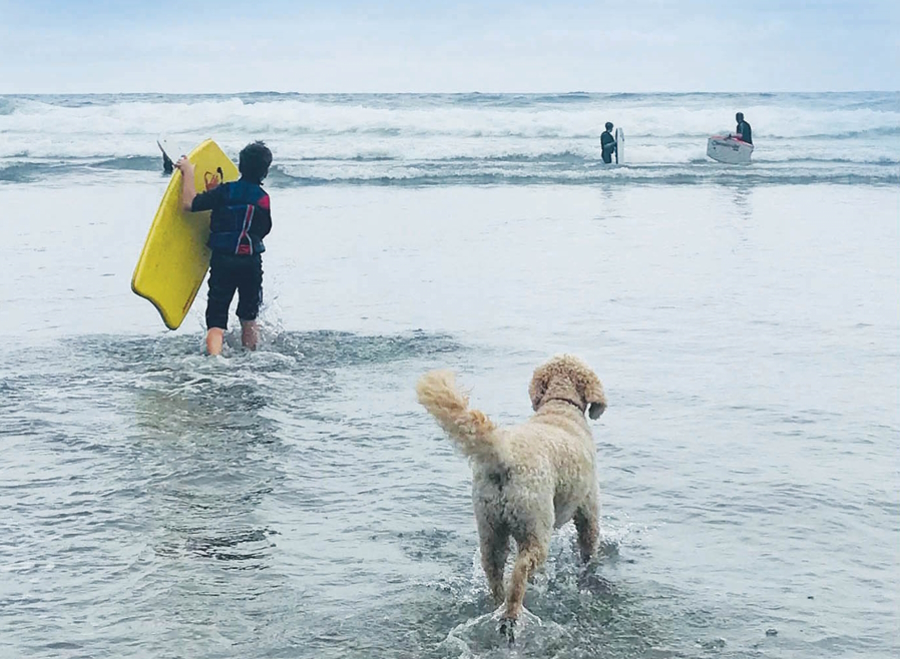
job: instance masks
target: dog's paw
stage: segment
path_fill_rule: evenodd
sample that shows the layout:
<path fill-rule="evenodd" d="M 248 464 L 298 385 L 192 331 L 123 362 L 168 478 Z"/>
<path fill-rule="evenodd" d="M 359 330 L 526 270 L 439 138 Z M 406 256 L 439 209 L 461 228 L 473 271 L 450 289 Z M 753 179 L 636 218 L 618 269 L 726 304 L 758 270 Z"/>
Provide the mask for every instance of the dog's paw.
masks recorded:
<path fill-rule="evenodd" d="M 499 630 L 500 634 L 506 638 L 508 645 L 513 646 L 515 639 L 515 633 L 516 619 L 503 617 L 500 621 Z"/>

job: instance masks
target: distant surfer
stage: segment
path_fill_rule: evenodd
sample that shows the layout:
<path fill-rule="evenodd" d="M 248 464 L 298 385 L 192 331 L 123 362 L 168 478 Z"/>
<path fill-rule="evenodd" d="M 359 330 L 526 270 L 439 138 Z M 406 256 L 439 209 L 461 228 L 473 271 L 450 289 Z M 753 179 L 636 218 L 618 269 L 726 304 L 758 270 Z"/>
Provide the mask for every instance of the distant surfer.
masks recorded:
<path fill-rule="evenodd" d="M 735 117 L 737 124 L 735 135 L 737 137 L 748 144 L 752 144 L 752 133 L 750 124 L 744 120 L 744 116 L 742 112 L 738 112 Z"/>
<path fill-rule="evenodd" d="M 240 152 L 238 168 L 242 177 L 237 181 L 222 184 L 198 194 L 195 188 L 194 165 L 184 155 L 175 165 L 182 173 L 182 208 L 188 212 L 211 211 L 209 246 L 212 252 L 210 264 L 209 287 L 206 320 L 208 330 L 206 339 L 207 353 L 218 356 L 222 350 L 230 306 L 236 290 L 239 296 L 237 314 L 242 326 L 242 345 L 251 350 L 256 348 L 258 337 L 257 317 L 262 299 L 262 273 L 261 254 L 265 249 L 263 239 L 271 230 L 270 198 L 261 185 L 267 174 L 272 161 L 272 153 L 262 141 L 256 141 L 248 145 Z"/>
<path fill-rule="evenodd" d="M 606 130 L 601 134 L 601 140 L 602 158 L 605 164 L 612 164 L 612 157 L 617 151 L 617 144 L 612 132 L 614 125 L 612 122 L 608 122 L 604 125 Z"/>
<path fill-rule="evenodd" d="M 174 163 L 168 155 L 162 145 L 159 141 L 156 142 L 162 153 L 163 161 L 163 168 L 164 174 L 172 174 L 174 170 Z"/>

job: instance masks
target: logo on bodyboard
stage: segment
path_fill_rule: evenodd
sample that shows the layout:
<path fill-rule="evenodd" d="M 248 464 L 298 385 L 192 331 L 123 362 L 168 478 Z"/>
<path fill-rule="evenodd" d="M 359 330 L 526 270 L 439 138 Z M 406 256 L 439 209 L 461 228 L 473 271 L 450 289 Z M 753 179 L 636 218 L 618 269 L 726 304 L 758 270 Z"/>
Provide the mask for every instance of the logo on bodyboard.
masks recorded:
<path fill-rule="evenodd" d="M 217 167 L 216 172 L 205 172 L 204 176 L 205 188 L 207 192 L 221 184 L 224 178 L 224 174 L 221 167 Z"/>

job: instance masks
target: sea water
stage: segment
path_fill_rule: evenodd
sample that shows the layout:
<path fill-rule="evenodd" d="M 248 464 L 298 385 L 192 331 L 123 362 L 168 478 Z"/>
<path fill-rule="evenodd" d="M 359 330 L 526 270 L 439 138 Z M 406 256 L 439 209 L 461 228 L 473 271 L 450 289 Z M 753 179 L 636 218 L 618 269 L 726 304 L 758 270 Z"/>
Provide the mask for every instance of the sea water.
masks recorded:
<path fill-rule="evenodd" d="M 0 657 L 548 657 L 895 657 L 900 599 L 900 406 L 900 94 L 323 96 L 254 94 L 237 96 L 0 96 L 0 600 Z M 469 467 L 415 401 L 414 380 L 429 367 L 454 367 L 476 406 L 504 425 L 528 418 L 527 386 L 533 368 L 558 351 L 576 353 L 598 371 L 610 405 L 594 428 L 602 508 L 600 552 L 588 567 L 580 566 L 571 525 L 554 534 L 549 562 L 530 585 L 516 649 L 503 645 L 482 575 L 471 505 Z M 129 291 L 130 276 L 165 184 L 155 139 L 186 149 L 211 136 L 233 157 L 251 139 L 266 139 L 276 156 L 269 182 L 275 228 L 267 242 L 261 350 L 245 354 L 232 326 L 223 358 L 202 356 L 204 288 L 181 329 L 168 333 L 152 306 Z M 705 136 L 728 129 L 737 110 L 753 124 L 756 149 L 750 167 L 726 167 L 704 159 Z M 627 131 L 626 163 L 608 168 L 600 161 L 599 133 L 607 120 Z"/>

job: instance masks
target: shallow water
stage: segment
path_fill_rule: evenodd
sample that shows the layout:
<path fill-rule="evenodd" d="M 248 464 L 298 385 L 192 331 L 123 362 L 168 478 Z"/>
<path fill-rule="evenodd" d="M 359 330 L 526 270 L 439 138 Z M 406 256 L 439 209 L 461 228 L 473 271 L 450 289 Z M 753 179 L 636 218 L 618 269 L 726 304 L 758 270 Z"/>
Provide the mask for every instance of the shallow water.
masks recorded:
<path fill-rule="evenodd" d="M 891 188 L 866 186 L 618 187 L 272 188 L 275 227 L 265 258 L 265 329 L 261 351 L 245 355 L 232 331 L 224 359 L 202 357 L 202 299 L 179 331 L 167 333 L 152 306 L 129 292 L 129 277 L 165 180 L 110 174 L 104 186 L 66 180 L 0 187 L 14 240 L 0 245 L 0 439 L 4 448 L 0 464 L 0 633 L 4 655 L 20 657 L 788 657 L 897 656 L 898 554 L 900 283 L 898 196 Z M 594 429 L 600 466 L 603 548 L 586 571 L 577 560 L 571 526 L 554 536 L 549 564 L 528 591 L 526 621 L 513 654 L 501 644 L 479 565 L 467 466 L 414 399 L 414 379 L 434 365 L 458 369 L 475 405 L 503 424 L 527 417 L 529 373 L 547 356 L 563 350 L 582 355 L 604 380 L 611 405 Z"/>

